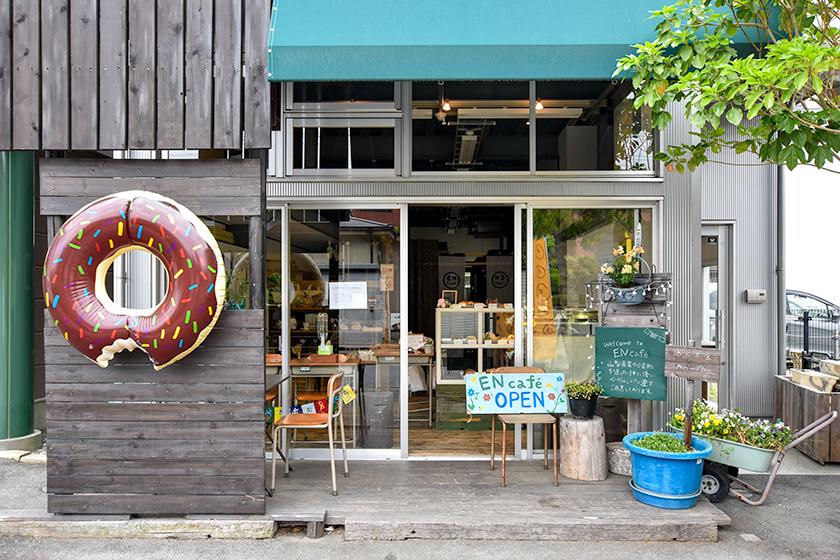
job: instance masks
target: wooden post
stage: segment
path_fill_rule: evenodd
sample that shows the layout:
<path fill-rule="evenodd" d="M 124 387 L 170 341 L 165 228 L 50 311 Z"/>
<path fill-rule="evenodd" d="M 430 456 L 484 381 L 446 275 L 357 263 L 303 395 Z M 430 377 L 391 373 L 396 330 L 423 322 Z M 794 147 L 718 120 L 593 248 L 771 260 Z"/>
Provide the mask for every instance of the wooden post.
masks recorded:
<path fill-rule="evenodd" d="M 580 420 L 567 415 L 559 418 L 559 439 L 560 473 L 567 478 L 586 481 L 600 481 L 607 479 L 608 466 L 604 425 L 603 419 L 597 416 L 589 420 Z"/>
<path fill-rule="evenodd" d="M 692 450 L 692 432 L 693 410 L 694 380 L 688 379 L 686 382 L 686 403 L 685 407 L 686 413 L 684 423 L 684 444 L 687 451 Z"/>
<path fill-rule="evenodd" d="M 691 450 L 692 417 L 695 381 L 718 382 L 719 378 L 721 350 L 716 348 L 703 348 L 666 346 L 665 376 L 686 379 L 684 443 L 687 450 Z"/>
<path fill-rule="evenodd" d="M 628 408 L 627 417 L 627 429 L 628 433 L 633 433 L 641 431 L 642 418 L 641 409 L 641 401 L 637 399 L 628 399 L 627 404 Z"/>
<path fill-rule="evenodd" d="M 252 309 L 266 309 L 266 256 L 265 227 L 266 203 L 265 194 L 266 190 L 265 177 L 265 159 L 267 155 L 266 150 L 258 150 L 260 166 L 260 213 L 249 217 L 249 291 L 250 305 Z"/>

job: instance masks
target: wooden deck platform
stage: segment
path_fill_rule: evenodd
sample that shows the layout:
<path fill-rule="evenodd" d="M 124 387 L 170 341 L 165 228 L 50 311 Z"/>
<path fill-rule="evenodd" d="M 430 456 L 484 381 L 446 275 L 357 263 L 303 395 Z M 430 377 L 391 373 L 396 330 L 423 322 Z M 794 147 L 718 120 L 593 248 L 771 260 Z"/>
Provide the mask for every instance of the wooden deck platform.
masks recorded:
<path fill-rule="evenodd" d="M 560 487 L 554 487 L 551 470 L 543 470 L 541 461 L 508 461 L 507 487 L 500 488 L 500 470 L 489 471 L 489 461 L 420 461 L 351 461 L 349 478 L 338 477 L 338 496 L 332 496 L 328 461 L 296 461 L 289 478 L 278 477 L 276 495 L 266 500 L 266 515 L 280 522 L 293 522 L 306 515 L 319 516 L 326 513 L 326 525 L 344 525 L 346 540 L 393 539 L 486 539 L 593 541 L 716 541 L 718 527 L 730 524 L 730 518 L 702 496 L 694 508 L 683 510 L 665 510 L 641 504 L 633 498 L 627 477 L 612 474 L 603 482 L 579 482 L 560 477 Z"/>

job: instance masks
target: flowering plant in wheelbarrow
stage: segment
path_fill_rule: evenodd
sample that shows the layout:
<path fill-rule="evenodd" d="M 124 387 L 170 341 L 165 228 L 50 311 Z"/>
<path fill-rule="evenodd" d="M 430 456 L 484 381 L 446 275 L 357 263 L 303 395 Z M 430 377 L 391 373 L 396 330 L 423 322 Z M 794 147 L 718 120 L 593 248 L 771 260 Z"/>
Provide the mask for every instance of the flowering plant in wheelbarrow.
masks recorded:
<path fill-rule="evenodd" d="M 695 434 L 719 439 L 773 451 L 780 451 L 791 442 L 791 428 L 780 421 L 774 423 L 767 420 L 753 420 L 741 414 L 739 410 L 715 410 L 708 401 L 699 399 L 693 402 L 693 415 L 692 430 Z M 674 429 L 683 430 L 685 426 L 685 409 L 676 409 L 671 419 L 670 424 Z"/>

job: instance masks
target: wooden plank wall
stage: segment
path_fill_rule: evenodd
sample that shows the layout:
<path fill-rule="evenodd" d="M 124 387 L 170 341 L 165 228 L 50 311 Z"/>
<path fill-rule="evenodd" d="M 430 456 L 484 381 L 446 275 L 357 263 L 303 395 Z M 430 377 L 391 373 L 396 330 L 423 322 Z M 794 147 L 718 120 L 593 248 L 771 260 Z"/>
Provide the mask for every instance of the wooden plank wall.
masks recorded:
<path fill-rule="evenodd" d="M 45 311 L 44 347 L 47 412 L 47 483 L 49 512 L 57 513 L 118 514 L 264 514 L 264 310 L 252 293 L 256 309 L 239 311 L 225 310 L 202 346 L 173 365 L 156 372 L 143 352 L 119 353 L 107 368 L 101 368 L 67 345 Z M 40 159 L 40 205 L 43 216 L 68 216 L 95 199 L 120 191 L 138 189 L 154 191 L 173 198 L 201 216 L 247 215 L 254 231 L 263 232 L 264 177 L 260 160 L 168 160 Z M 262 246 L 255 243 L 248 248 L 260 263 L 265 260 Z M 264 293 L 264 284 L 258 280 L 251 285 L 254 293 Z"/>
<path fill-rule="evenodd" d="M 831 411 L 840 411 L 840 392 L 825 393 L 794 383 L 790 377 L 775 376 L 774 381 L 774 417 L 779 418 L 791 427 L 792 431 L 799 430 Z M 813 459 L 822 462 L 840 462 L 840 420 L 836 420 L 831 424 L 798 445 L 797 449 Z"/>
<path fill-rule="evenodd" d="M 240 149 L 270 148 L 269 95 L 266 48 L 271 0 L 57 0 L 0 0 L 0 150 Z"/>
<path fill-rule="evenodd" d="M 187 357 L 161 371 L 155 371 L 144 352 L 119 353 L 107 368 L 99 367 L 69 346 L 55 329 L 49 314 L 45 312 L 45 337 L 48 453 L 47 476 L 48 511 L 54 513 L 121 514 L 199 514 L 203 513 L 264 514 L 264 319 L 262 310 L 225 310 L 205 342 Z"/>
<path fill-rule="evenodd" d="M 118 160 L 96 159 L 40 159 L 40 210 L 42 215 L 69 216 L 85 205 L 101 197 L 124 190 L 147 190 L 167 196 L 189 208 L 198 215 L 210 216 L 217 215 L 261 216 L 261 164 L 259 159 L 211 160 Z"/>

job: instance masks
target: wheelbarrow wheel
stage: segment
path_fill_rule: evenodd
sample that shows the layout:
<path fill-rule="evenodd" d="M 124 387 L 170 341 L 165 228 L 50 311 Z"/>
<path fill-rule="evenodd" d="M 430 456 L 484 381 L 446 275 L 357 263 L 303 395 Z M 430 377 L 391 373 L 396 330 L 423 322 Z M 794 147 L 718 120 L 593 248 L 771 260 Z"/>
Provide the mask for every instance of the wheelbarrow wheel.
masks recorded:
<path fill-rule="evenodd" d="M 722 468 L 715 464 L 706 462 L 704 465 L 701 480 L 701 490 L 703 494 L 710 502 L 715 503 L 721 502 L 727 497 L 730 487 L 730 482 L 726 471 Z"/>

